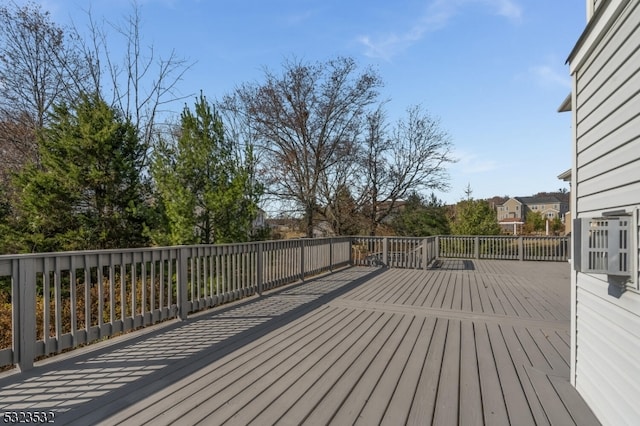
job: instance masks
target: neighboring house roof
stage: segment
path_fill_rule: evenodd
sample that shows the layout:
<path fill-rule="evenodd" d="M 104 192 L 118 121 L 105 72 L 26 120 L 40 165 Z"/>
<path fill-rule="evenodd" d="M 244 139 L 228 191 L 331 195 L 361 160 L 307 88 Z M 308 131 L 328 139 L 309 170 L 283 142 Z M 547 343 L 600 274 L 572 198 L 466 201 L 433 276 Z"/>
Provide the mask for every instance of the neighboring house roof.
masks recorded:
<path fill-rule="evenodd" d="M 503 206 L 509 202 L 511 200 L 513 200 L 520 204 L 524 204 L 523 203 L 520 199 L 522 197 L 513 197 L 508 199 L 503 203 L 498 206 Z"/>
<path fill-rule="evenodd" d="M 514 197 L 523 204 L 528 205 L 549 204 L 562 203 L 557 197 L 551 196 L 546 197 Z"/>

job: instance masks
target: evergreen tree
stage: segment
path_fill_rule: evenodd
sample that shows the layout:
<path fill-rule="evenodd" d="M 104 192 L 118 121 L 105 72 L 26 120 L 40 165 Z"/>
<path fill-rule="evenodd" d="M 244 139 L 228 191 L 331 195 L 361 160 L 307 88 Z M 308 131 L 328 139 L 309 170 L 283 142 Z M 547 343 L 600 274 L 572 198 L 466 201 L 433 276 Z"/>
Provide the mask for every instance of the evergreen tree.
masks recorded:
<path fill-rule="evenodd" d="M 250 146 L 240 156 L 238 146 L 225 136 L 224 126 L 220 116 L 201 94 L 195 103 L 195 112 L 185 106 L 181 116 L 181 122 L 177 140 L 162 142 L 153 156 L 152 173 L 155 180 L 159 203 L 164 211 L 166 227 L 151 232 L 154 242 L 158 244 L 208 244 L 247 241 L 258 209 L 257 204 L 261 189 L 254 179 L 253 166 L 255 161 Z"/>
<path fill-rule="evenodd" d="M 29 251 L 48 251 L 128 247 L 144 245 L 147 240 L 143 237 L 144 215 L 143 184 L 141 180 L 143 151 L 136 135 L 135 128 L 116 110 L 110 107 L 97 95 L 81 95 L 75 110 L 66 104 L 56 105 L 50 124 L 45 130 L 39 145 L 40 166 L 30 165 L 15 180 L 21 190 L 18 203 L 23 249 Z"/>
<path fill-rule="evenodd" d="M 524 229 L 526 233 L 532 233 L 545 231 L 546 225 L 546 220 L 539 211 L 529 211 L 526 216 L 525 222 Z"/>
<path fill-rule="evenodd" d="M 428 201 L 425 201 L 418 193 L 412 193 L 408 198 L 403 208 L 394 219 L 392 222 L 392 226 L 398 235 L 415 237 L 450 234 L 450 229 L 445 207 L 441 201 L 432 193 Z"/>
<path fill-rule="evenodd" d="M 451 224 L 451 230 L 454 235 L 496 235 L 500 234 L 500 227 L 498 223 L 496 213 L 489 203 L 484 200 L 474 200 L 471 196 L 471 189 L 469 186 L 466 191 L 467 199 L 461 201 L 456 205 L 454 217 Z"/>
<path fill-rule="evenodd" d="M 560 217 L 554 217 L 550 224 L 551 232 L 555 235 L 560 235 L 564 232 L 565 228 L 565 225 Z"/>

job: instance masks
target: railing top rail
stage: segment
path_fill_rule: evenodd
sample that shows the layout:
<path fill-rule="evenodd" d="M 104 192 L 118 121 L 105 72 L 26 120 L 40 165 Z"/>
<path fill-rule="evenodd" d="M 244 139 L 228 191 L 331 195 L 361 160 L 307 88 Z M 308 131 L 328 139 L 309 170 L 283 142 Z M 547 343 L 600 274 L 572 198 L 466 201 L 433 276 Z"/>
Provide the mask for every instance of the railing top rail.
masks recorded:
<path fill-rule="evenodd" d="M 89 250 L 32 253 L 0 255 L 0 261 L 3 261 L 35 258 L 60 257 L 80 256 L 131 253 L 178 250 L 184 248 L 190 249 L 207 248 L 211 247 L 248 246 L 257 245 L 261 242 L 246 242 L 244 243 L 206 244 L 189 245 L 146 247 L 113 249 Z M 318 243 L 324 240 L 344 241 L 347 240 L 370 240 L 381 241 L 385 239 L 419 240 L 440 238 L 449 239 L 474 238 L 478 237 L 484 239 L 499 239 L 512 240 L 520 238 L 526 239 L 545 239 L 550 240 L 567 239 L 567 236 L 486 236 L 460 235 L 447 235 L 445 236 L 413 237 L 394 236 L 390 237 L 378 236 L 358 236 L 336 237 L 310 238 L 300 238 L 293 240 L 271 240 L 262 242 L 271 244 L 284 243 L 288 243 L 298 240 L 306 240 L 313 241 Z"/>
<path fill-rule="evenodd" d="M 192 249 L 215 247 L 244 246 L 256 246 L 261 243 L 289 243 L 293 241 L 306 240 L 311 240 L 319 243 L 331 240 L 337 241 L 352 240 L 354 237 L 323 237 L 321 238 L 300 238 L 288 240 L 276 240 L 260 241 L 237 243 L 209 244 L 183 245 L 128 248 L 112 249 L 84 250 L 32 253 L 10 254 L 0 255 L 0 261 L 19 259 L 24 259 L 50 257 L 62 257 L 96 255 L 128 253 L 150 252 L 157 251 L 178 250 L 183 248 Z"/>

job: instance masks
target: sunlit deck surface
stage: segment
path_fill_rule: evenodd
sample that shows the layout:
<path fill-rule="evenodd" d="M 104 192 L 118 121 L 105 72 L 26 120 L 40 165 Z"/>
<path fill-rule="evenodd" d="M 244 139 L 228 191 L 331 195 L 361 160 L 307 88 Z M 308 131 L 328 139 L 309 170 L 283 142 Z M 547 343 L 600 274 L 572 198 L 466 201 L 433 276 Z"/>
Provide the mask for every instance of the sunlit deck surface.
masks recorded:
<path fill-rule="evenodd" d="M 199 314 L 183 322 L 174 322 L 98 344 L 40 364 L 30 372 L 0 378 L 0 411 L 53 411 L 56 424 L 237 424 L 351 424 L 488 425 L 513 424 L 589 425 L 599 423 L 569 382 L 570 301 L 569 264 L 509 261 L 443 260 L 429 271 L 359 267 L 349 268 Z"/>

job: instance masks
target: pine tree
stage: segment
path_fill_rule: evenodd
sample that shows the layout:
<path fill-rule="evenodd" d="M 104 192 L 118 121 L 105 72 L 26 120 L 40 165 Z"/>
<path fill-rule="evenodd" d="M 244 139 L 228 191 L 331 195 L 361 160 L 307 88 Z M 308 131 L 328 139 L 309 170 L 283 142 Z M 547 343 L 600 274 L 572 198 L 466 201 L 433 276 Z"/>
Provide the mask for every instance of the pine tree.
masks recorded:
<path fill-rule="evenodd" d="M 207 244 L 246 241 L 249 237 L 253 220 L 257 214 L 257 199 L 260 192 L 253 175 L 252 168 L 254 161 L 252 149 L 246 149 L 243 156 L 239 155 L 239 148 L 230 139 L 226 138 L 221 117 L 202 95 L 196 100 L 194 112 L 186 106 L 183 111 L 177 141 L 163 141 L 153 155 L 152 173 L 156 184 L 158 200 L 164 210 L 166 227 L 151 233 L 156 244 Z"/>
<path fill-rule="evenodd" d="M 487 201 L 483 200 L 474 200 L 471 196 L 471 191 L 469 187 L 467 190 L 467 199 L 459 202 L 455 207 L 455 216 L 451 225 L 451 230 L 454 235 L 496 235 L 500 234 L 500 227 L 498 223 L 496 213 Z"/>
<path fill-rule="evenodd" d="M 440 200 L 439 201 L 433 192 L 427 202 L 418 193 L 412 193 L 407 199 L 403 209 L 395 216 L 392 225 L 395 231 L 398 235 L 415 237 L 450 234 L 449 223 L 446 212 L 446 208 Z"/>
<path fill-rule="evenodd" d="M 39 144 L 40 166 L 30 165 L 16 179 L 21 192 L 18 208 L 21 219 L 23 244 L 27 251 L 45 251 L 131 247 L 143 245 L 147 242 L 143 235 L 145 205 L 143 200 L 142 163 L 144 153 L 136 135 L 135 128 L 116 110 L 107 105 L 98 95 L 82 95 L 74 109 L 65 104 L 56 106 L 50 124 L 45 130 Z"/>

